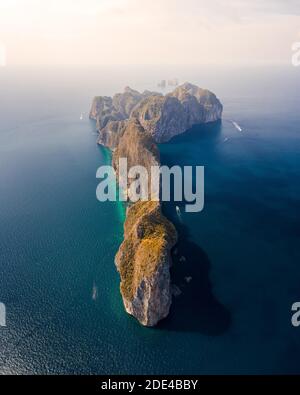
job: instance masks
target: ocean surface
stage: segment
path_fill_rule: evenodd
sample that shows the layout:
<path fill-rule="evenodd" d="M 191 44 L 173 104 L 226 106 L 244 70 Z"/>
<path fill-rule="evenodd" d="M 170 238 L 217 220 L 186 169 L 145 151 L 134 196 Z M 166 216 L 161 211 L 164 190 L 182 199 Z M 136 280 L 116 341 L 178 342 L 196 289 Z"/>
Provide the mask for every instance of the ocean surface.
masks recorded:
<path fill-rule="evenodd" d="M 75 69 L 0 69 L 0 302 L 5 303 L 7 311 L 7 327 L 0 329 L 0 374 L 172 374 L 189 373 L 201 374 L 300 373 L 300 329 L 291 325 L 291 305 L 300 299 L 300 179 L 300 68 L 288 67 L 232 68 L 156 68 L 146 67 Z M 87 118 L 93 95 L 111 95 L 128 85 L 136 89 L 155 89 L 160 79 L 177 77 L 213 90 L 224 104 L 224 120 L 220 123 L 197 127 L 161 146 L 162 163 L 205 166 L 205 206 L 201 213 L 187 214 L 181 205 L 179 216 L 174 203 L 165 204 L 165 214 L 175 222 L 180 234 L 180 241 L 172 272 L 173 281 L 183 292 L 174 301 L 170 316 L 155 329 L 144 328 L 124 312 L 119 290 L 119 278 L 114 265 L 114 256 L 122 239 L 124 209 L 119 203 L 101 203 L 96 200 L 96 170 L 100 165 L 109 163 L 110 153 L 96 144 L 95 124 Z M 237 122 L 242 131 L 236 128 L 232 122 Z M 183 254 L 185 262 L 179 259 Z"/>

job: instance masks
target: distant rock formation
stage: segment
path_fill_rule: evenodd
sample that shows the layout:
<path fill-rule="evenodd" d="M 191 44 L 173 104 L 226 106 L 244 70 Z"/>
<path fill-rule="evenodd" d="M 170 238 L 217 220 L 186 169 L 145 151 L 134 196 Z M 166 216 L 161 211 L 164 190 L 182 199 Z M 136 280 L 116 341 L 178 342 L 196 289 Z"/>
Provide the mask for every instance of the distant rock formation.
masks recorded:
<path fill-rule="evenodd" d="M 168 86 L 170 86 L 175 87 L 179 85 L 178 79 L 176 78 L 172 78 L 174 79 L 169 79 L 168 82 Z"/>
<path fill-rule="evenodd" d="M 157 86 L 161 89 L 165 89 L 167 84 L 167 81 L 165 80 L 161 80 L 158 84 Z"/>
<path fill-rule="evenodd" d="M 99 143 L 115 148 L 119 140 L 125 129 L 125 121 L 131 118 L 138 119 L 143 128 L 152 135 L 155 141 L 159 143 L 168 141 L 173 137 L 184 132 L 189 129 L 194 125 L 217 121 L 221 119 L 222 115 L 223 107 L 217 97 L 212 92 L 198 87 L 189 83 L 185 83 L 177 88 L 172 92 L 164 96 L 158 93 L 147 91 L 140 93 L 127 87 L 123 93 L 115 95 L 113 98 L 105 97 L 96 97 L 93 102 L 89 118 L 96 119 L 99 133 Z"/>

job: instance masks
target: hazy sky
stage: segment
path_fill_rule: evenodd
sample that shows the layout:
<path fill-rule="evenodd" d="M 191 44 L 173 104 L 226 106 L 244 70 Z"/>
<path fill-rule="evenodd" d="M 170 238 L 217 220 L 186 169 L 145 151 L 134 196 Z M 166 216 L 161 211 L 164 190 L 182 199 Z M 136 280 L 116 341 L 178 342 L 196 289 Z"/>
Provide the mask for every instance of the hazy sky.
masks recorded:
<path fill-rule="evenodd" d="M 35 0 L 0 0 L 0 63 L 4 64 L 6 56 L 7 65 L 44 64 L 48 65 L 135 64 L 177 64 L 273 62 L 290 62 L 292 42 L 300 41 L 300 0 L 53 0 L 49 1 Z"/>

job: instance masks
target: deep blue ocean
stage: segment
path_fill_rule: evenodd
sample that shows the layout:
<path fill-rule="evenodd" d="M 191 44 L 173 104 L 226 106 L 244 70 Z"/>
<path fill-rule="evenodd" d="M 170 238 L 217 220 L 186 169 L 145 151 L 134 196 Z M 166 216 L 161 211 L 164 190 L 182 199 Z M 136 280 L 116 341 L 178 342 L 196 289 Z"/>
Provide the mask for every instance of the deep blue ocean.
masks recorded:
<path fill-rule="evenodd" d="M 289 67 L 231 68 L 155 68 L 43 69 L 45 70 L 0 68 L 0 302 L 5 303 L 7 311 L 7 328 L 0 328 L 0 373 L 35 374 L 201 374 L 300 373 L 300 329 L 291 325 L 291 305 L 300 299 L 300 84 L 300 69 Z M 93 95 L 111 95 L 128 85 L 136 89 L 155 89 L 159 79 L 177 77 L 213 90 L 224 104 L 224 118 L 222 123 L 197 127 L 161 146 L 161 157 L 164 164 L 205 165 L 205 205 L 202 213 L 177 215 L 174 203 L 164 206 L 165 214 L 175 222 L 180 234 L 179 255 L 186 256 L 186 262 L 175 262 L 172 271 L 173 282 L 182 289 L 182 294 L 174 300 L 170 317 L 154 329 L 143 328 L 124 312 L 119 289 L 119 277 L 114 265 L 114 256 L 122 239 L 124 209 L 119 203 L 101 203 L 96 200 L 96 170 L 100 165 L 109 163 L 110 153 L 96 144 L 95 124 L 87 118 Z M 232 121 L 241 125 L 242 133 L 236 129 Z M 185 277 L 193 277 L 188 284 Z"/>

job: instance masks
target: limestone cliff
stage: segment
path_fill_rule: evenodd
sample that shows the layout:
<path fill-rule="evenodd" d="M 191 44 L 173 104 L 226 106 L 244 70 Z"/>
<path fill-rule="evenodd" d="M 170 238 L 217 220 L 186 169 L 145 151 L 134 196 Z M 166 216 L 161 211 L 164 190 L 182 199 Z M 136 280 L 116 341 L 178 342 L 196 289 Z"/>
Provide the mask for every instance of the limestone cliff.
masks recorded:
<path fill-rule="evenodd" d="M 149 174 L 151 173 L 151 166 L 159 165 L 159 150 L 151 135 L 144 130 L 144 129 L 136 119 L 130 119 L 127 123 L 124 131 L 119 139 L 118 144 L 113 156 L 113 165 L 117 172 L 118 160 L 120 158 L 127 158 L 128 168 L 138 165 L 143 166 L 146 168 Z"/>
<path fill-rule="evenodd" d="M 128 87 L 126 87 L 123 93 L 119 93 L 115 95 L 111 98 L 106 96 L 99 96 L 95 97 L 93 101 L 92 106 L 90 113 L 90 118 L 97 120 L 97 127 L 99 131 L 106 126 L 110 121 L 122 121 L 129 118 L 133 109 L 140 101 L 149 96 L 158 95 L 158 93 L 147 91 L 141 93 Z"/>
<path fill-rule="evenodd" d="M 124 120 L 122 121 L 109 121 L 106 126 L 102 128 L 97 141 L 98 143 L 111 149 L 115 149 L 118 146 L 119 140 L 123 134 L 126 128 L 128 120 Z"/>
<path fill-rule="evenodd" d="M 160 203 L 151 201 L 145 202 L 139 201 L 131 206 L 128 210 L 125 225 L 124 240 L 116 256 L 116 263 L 121 279 L 121 283 L 120 287 L 123 300 L 126 311 L 137 319 L 142 325 L 149 326 L 155 326 L 162 319 L 168 316 L 172 299 L 170 273 L 171 258 L 170 253 L 171 249 L 175 244 L 177 240 L 177 234 L 174 225 L 165 218 L 161 212 Z"/>
<path fill-rule="evenodd" d="M 222 105 L 216 96 L 212 92 L 198 87 L 189 83 L 185 83 L 177 88 L 172 92 L 164 96 L 154 92 L 147 91 L 140 93 L 127 87 L 123 93 L 117 94 L 112 98 L 105 97 L 96 97 L 93 102 L 90 117 L 97 120 L 97 128 L 99 132 L 99 142 L 105 141 L 105 145 L 114 149 L 118 141 L 124 130 L 124 121 L 133 118 L 138 119 L 143 128 L 152 135 L 155 141 L 160 143 L 168 141 L 173 137 L 184 132 L 192 127 L 193 125 L 217 121 L 221 119 L 223 109 Z"/>
<path fill-rule="evenodd" d="M 217 121 L 222 117 L 223 108 L 220 102 L 212 92 L 196 87 L 198 86 L 186 83 L 177 88 L 171 93 L 163 97 L 151 96 L 144 99 L 136 106 L 131 115 L 139 120 L 141 124 L 154 138 L 159 143 L 168 141 L 173 137 L 182 133 L 190 129 L 193 125 Z"/>
<path fill-rule="evenodd" d="M 171 260 L 170 251 L 178 239 L 174 225 L 163 216 L 159 202 L 151 201 L 144 202 L 140 201 L 131 205 L 127 211 L 127 217 L 124 228 L 124 240 L 116 256 L 116 265 L 120 274 L 121 282 L 120 288 L 125 308 L 127 312 L 135 317 L 142 325 L 153 326 L 168 315 L 172 299 L 170 277 L 170 270 Z M 150 174 L 151 166 L 159 164 L 159 154 L 158 149 L 151 135 L 143 129 L 137 120 L 132 119 L 128 123 L 124 132 L 113 155 L 113 164 L 117 172 L 118 159 L 126 157 L 128 161 L 128 167 L 136 165 L 144 166 Z"/>
<path fill-rule="evenodd" d="M 223 107 L 221 103 L 214 93 L 206 89 L 199 88 L 195 85 L 189 83 L 185 83 L 174 90 L 169 96 L 177 97 L 177 98 L 183 105 L 186 109 L 189 117 L 188 121 L 190 127 L 196 124 L 206 123 L 210 122 L 214 122 L 222 118 Z"/>
<path fill-rule="evenodd" d="M 186 111 L 180 102 L 174 97 L 166 96 L 162 97 L 152 96 L 142 101 L 132 113 L 132 117 L 137 118 L 146 131 L 147 131 L 152 135 L 156 142 L 165 142 L 177 135 L 184 132 L 188 129 L 188 119 Z"/>

